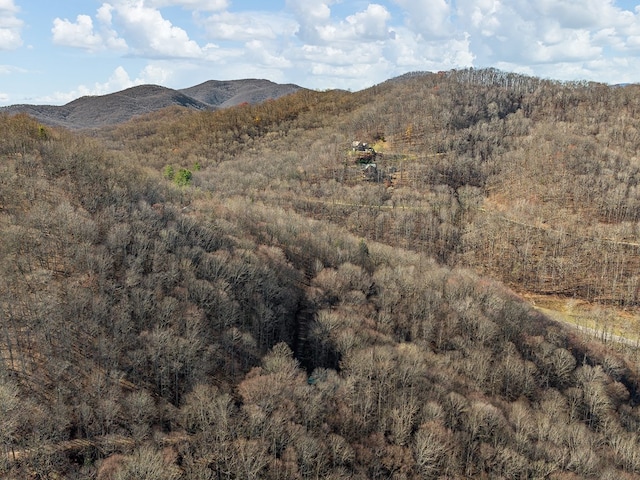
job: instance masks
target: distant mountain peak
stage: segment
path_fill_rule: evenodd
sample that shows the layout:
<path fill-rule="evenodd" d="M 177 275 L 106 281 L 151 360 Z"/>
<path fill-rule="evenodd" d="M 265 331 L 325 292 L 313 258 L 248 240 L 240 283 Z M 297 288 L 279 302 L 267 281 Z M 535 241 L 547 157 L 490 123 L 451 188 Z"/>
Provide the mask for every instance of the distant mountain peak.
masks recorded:
<path fill-rule="evenodd" d="M 0 112 L 9 114 L 26 113 L 46 125 L 59 126 L 75 130 L 101 127 L 125 122 L 138 115 L 149 113 L 172 106 L 177 106 L 195 110 L 213 110 L 245 103 L 256 104 L 271 98 L 275 99 L 303 88 L 292 84 L 279 84 L 263 79 L 242 79 L 225 81 L 210 80 L 188 88 L 177 90 L 158 85 L 150 84 L 136 86 L 105 95 L 80 97 L 62 106 L 42 105 L 16 105 L 0 108 Z"/>

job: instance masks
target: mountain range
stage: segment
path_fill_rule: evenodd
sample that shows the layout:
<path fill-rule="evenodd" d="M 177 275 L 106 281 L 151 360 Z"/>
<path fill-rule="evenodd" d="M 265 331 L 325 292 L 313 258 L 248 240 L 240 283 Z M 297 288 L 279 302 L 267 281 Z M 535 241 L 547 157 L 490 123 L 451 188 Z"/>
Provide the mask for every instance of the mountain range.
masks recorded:
<path fill-rule="evenodd" d="M 264 79 L 240 79 L 242 80 L 220 81 L 212 80 L 187 88 L 178 90 L 156 85 L 140 85 L 110 94 L 98 96 L 84 96 L 61 106 L 21 104 L 0 108 L 0 112 L 12 114 L 26 113 L 45 125 L 64 127 L 75 130 L 95 128 L 122 123 L 136 116 L 175 106 L 196 110 L 212 110 L 229 107 L 244 103 L 255 104 L 270 99 L 275 99 L 303 88 L 293 84 L 278 84 Z"/>

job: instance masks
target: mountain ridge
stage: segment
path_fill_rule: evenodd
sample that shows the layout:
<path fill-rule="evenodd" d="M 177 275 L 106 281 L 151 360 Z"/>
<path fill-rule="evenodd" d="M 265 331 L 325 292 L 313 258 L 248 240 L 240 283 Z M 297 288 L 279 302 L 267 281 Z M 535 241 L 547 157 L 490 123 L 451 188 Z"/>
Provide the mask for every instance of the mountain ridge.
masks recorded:
<path fill-rule="evenodd" d="M 215 110 L 244 103 L 255 104 L 270 99 L 275 99 L 303 88 L 293 84 L 279 84 L 263 79 L 241 79 L 226 81 L 210 80 L 194 86 L 181 89 L 174 89 L 158 85 L 149 84 L 139 85 L 105 95 L 91 96 L 82 96 L 62 106 L 51 105 L 17 104 L 0 108 L 0 113 L 16 114 L 23 113 L 30 115 L 45 125 L 78 130 L 104 127 L 125 122 L 137 116 L 174 106 L 195 110 Z"/>

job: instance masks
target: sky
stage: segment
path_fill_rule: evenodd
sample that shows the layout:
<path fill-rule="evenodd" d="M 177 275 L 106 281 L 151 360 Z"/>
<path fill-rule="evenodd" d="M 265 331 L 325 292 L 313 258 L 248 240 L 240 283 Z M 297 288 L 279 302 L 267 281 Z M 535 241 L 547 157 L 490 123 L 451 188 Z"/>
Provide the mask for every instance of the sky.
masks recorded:
<path fill-rule="evenodd" d="M 492 67 L 506 71 L 559 80 L 587 80 L 614 84 L 640 82 L 640 1 L 616 0 L 343 0 L 0 0 L 0 106 L 23 103 L 60 105 L 85 95 L 103 95 L 141 84 L 156 84 L 178 89 L 190 87 L 208 80 L 259 78 L 321 90 L 338 88 L 356 91 L 408 72 Z"/>

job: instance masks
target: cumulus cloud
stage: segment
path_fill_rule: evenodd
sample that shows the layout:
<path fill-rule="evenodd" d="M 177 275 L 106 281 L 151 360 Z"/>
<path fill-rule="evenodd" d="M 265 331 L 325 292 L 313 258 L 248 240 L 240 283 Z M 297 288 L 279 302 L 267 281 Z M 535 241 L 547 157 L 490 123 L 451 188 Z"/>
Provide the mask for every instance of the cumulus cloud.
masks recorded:
<path fill-rule="evenodd" d="M 22 46 L 23 42 L 21 36 L 21 32 L 23 25 L 23 21 L 18 18 L 19 8 L 14 4 L 14 0 L 0 0 L 0 50 L 12 50 Z"/>
<path fill-rule="evenodd" d="M 401 10 L 400 15 L 389 1 L 369 3 L 355 12 L 345 12 L 345 5 L 331 0 L 322 0 L 310 6 L 307 0 L 287 0 L 286 4 L 298 26 L 295 32 L 295 42 L 289 42 L 284 56 L 295 64 L 297 72 L 290 68 L 288 73 L 293 76 L 300 76 L 297 71 L 305 71 L 303 85 L 313 87 L 330 84 L 360 89 L 409 70 L 441 69 L 473 65 L 474 56 L 470 51 L 469 34 L 449 28 L 450 4 L 443 0 L 395 1 L 396 5 L 404 6 L 409 10 Z M 336 12 L 341 12 L 345 16 L 341 17 Z"/>
<path fill-rule="evenodd" d="M 90 51 L 117 51 L 149 62 L 187 83 L 196 73 L 203 81 L 211 77 L 240 78 L 250 75 L 295 82 L 311 88 L 337 87 L 359 89 L 410 70 L 443 70 L 455 68 L 492 66 L 518 72 L 562 79 L 579 77 L 607 81 L 636 81 L 640 75 L 640 61 L 634 57 L 640 54 L 640 8 L 632 10 L 622 8 L 618 0 L 339 0 L 285 0 L 283 10 L 275 12 L 272 5 L 260 4 L 261 10 L 247 10 L 246 3 L 227 0 L 103 0 L 103 4 L 94 14 L 83 12 L 73 20 L 56 19 L 52 30 L 56 44 L 72 46 Z M 93 92 L 138 80 L 114 73 L 114 77 L 106 82 L 85 88 Z M 0 0 L 0 15 L 7 11 L 16 16 L 13 0 Z M 174 7 L 178 7 L 191 12 L 190 18 Z"/>
<path fill-rule="evenodd" d="M 179 1 L 159 0 L 148 2 L 141 0 L 117 0 L 110 3 L 104 3 L 98 10 L 95 16 L 98 29 L 91 17 L 85 14 L 78 15 L 74 22 L 56 17 L 52 30 L 54 43 L 88 50 L 93 52 L 106 49 L 113 50 L 121 49 L 133 54 L 150 58 L 202 58 L 205 52 L 195 41 L 190 39 L 187 32 L 163 17 L 161 11 L 151 5 L 181 5 L 187 7 L 200 7 L 204 9 L 217 9 L 225 6 L 226 2 L 218 0 L 185 0 Z"/>
<path fill-rule="evenodd" d="M 298 24 L 297 35 L 300 41 L 306 44 L 328 44 L 349 41 L 367 41 L 385 40 L 393 36 L 393 32 L 389 29 L 387 22 L 392 19 L 389 11 L 382 5 L 373 3 L 369 4 L 366 9 L 348 16 L 342 20 L 333 19 L 330 6 L 336 2 L 332 0 L 326 0 L 319 2 L 315 2 L 311 5 L 305 0 L 287 0 L 286 4 L 293 13 Z"/>
<path fill-rule="evenodd" d="M 599 57 L 602 53 L 602 48 L 594 44 L 590 32 L 580 29 L 578 30 L 560 30 L 554 35 L 550 41 L 539 41 L 535 48 L 533 48 L 530 58 L 535 62 L 539 63 L 562 62 L 575 60 L 578 61 L 583 60 L 587 61 Z"/>
<path fill-rule="evenodd" d="M 405 27 L 400 27 L 397 31 L 396 39 L 384 45 L 384 55 L 393 66 L 392 75 L 400 74 L 414 70 L 423 70 L 434 71 L 458 68 L 470 67 L 474 65 L 475 56 L 470 47 L 470 36 L 465 34 L 455 38 L 432 40 L 427 40 L 420 35 Z"/>
<path fill-rule="evenodd" d="M 386 40 L 392 36 L 387 23 L 391 19 L 391 15 L 386 8 L 378 4 L 369 4 L 366 10 L 354 14 L 347 17 L 346 20 L 335 24 L 328 24 L 318 28 L 318 32 L 321 39 L 326 43 L 341 41 L 366 41 Z"/>
<path fill-rule="evenodd" d="M 471 36 L 471 48 L 476 55 L 481 66 L 494 65 L 498 62 L 505 62 L 522 65 L 571 61 L 585 61 L 593 59 L 602 54 L 602 48 L 595 39 L 594 32 L 586 26 L 595 27 L 599 15 L 610 18 L 615 14 L 621 14 L 619 9 L 601 7 L 606 2 L 589 0 L 579 3 L 585 10 L 577 15 L 578 2 L 567 0 L 556 1 L 540 0 L 533 2 L 518 1 L 508 3 L 497 0 L 458 0 L 457 16 L 462 26 Z M 615 43 L 615 38 L 600 37 L 601 41 Z M 549 11 L 555 12 L 551 17 Z"/>
<path fill-rule="evenodd" d="M 111 28 L 112 17 L 111 13 L 112 7 L 105 3 L 97 12 L 96 18 L 101 27 L 97 31 L 94 27 L 94 22 L 90 16 L 82 14 L 78 15 L 74 23 L 67 19 L 54 18 L 52 30 L 53 42 L 58 45 L 66 46 L 84 49 L 93 52 L 107 49 L 116 50 L 124 50 L 127 46 L 125 40 L 119 37 L 117 33 Z"/>
<path fill-rule="evenodd" d="M 324 43 L 319 32 L 323 29 L 330 25 L 331 15 L 331 6 L 336 0 L 327 0 L 309 3 L 307 0 L 287 0 L 285 5 L 290 9 L 299 25 L 296 33 L 298 37 L 302 42 L 310 44 Z"/>
<path fill-rule="evenodd" d="M 236 73 L 233 77 L 245 76 L 248 71 L 261 71 L 270 78 L 297 78 L 304 74 L 304 86 L 317 87 L 329 80 L 331 74 L 348 79 L 353 88 L 365 87 L 373 81 L 380 81 L 404 67 L 424 69 L 434 66 L 459 66 L 456 61 L 469 64 L 473 57 L 468 51 L 468 37 L 462 31 L 445 39 L 439 47 L 435 42 L 438 31 L 431 25 L 445 22 L 451 11 L 445 0 L 397 0 L 395 4 L 407 6 L 406 16 L 393 17 L 389 1 L 367 3 L 349 12 L 344 3 L 337 0 L 286 0 L 285 14 L 252 11 L 234 12 L 227 10 L 228 2 L 224 0 L 110 0 L 102 5 L 93 18 L 80 14 L 74 22 L 58 19 L 54 27 L 54 37 L 59 43 L 95 51 L 105 47 L 108 38 L 119 40 L 133 56 L 151 59 L 182 59 L 196 65 L 216 64 L 216 72 L 227 71 Z M 193 25 L 203 28 L 208 38 L 217 44 L 199 45 L 186 30 L 173 24 L 160 8 L 167 6 L 179 6 L 193 10 Z"/>
<path fill-rule="evenodd" d="M 315 11 L 306 11 L 300 8 L 304 0 L 289 0 L 288 4 L 300 26 L 296 37 L 303 44 L 296 52 L 297 62 L 313 75 L 306 79 L 311 82 L 339 78 L 346 79 L 355 88 L 362 88 L 410 70 L 438 70 L 472 66 L 476 56 L 471 52 L 470 36 L 463 30 L 456 30 L 450 21 L 451 11 L 449 3 L 444 0 L 395 0 L 395 4 L 401 7 L 400 14 L 393 15 L 390 2 L 369 3 L 366 8 L 343 18 L 335 18 L 331 9 L 333 2 L 325 1 L 316 5 Z"/>
<path fill-rule="evenodd" d="M 610 1 L 596 0 L 537 0 L 539 1 L 531 3 L 539 15 L 549 18 L 556 18 L 562 26 L 566 28 L 577 29 L 586 29 L 596 28 L 602 24 L 612 25 L 619 24 L 624 21 L 625 14 Z"/>
<path fill-rule="evenodd" d="M 226 11 L 211 15 L 205 18 L 197 17 L 198 23 L 204 26 L 209 38 L 216 40 L 232 41 L 271 40 L 286 39 L 295 33 L 298 24 L 292 20 L 282 16 L 261 12 L 249 12 L 235 13 Z"/>
<path fill-rule="evenodd" d="M 113 11 L 117 13 L 117 21 L 122 33 L 135 54 L 157 58 L 195 58 L 202 57 L 202 49 L 196 42 L 190 39 L 188 33 L 183 29 L 174 25 L 168 20 L 163 17 L 161 12 L 154 8 L 147 6 L 143 0 L 122 0 L 112 4 Z"/>
<path fill-rule="evenodd" d="M 88 50 L 95 50 L 103 46 L 103 41 L 100 35 L 95 34 L 91 17 L 87 15 L 78 15 L 75 23 L 65 19 L 56 18 L 52 29 L 53 39 L 54 43 L 60 45 L 85 48 Z"/>
<path fill-rule="evenodd" d="M 281 55 L 274 55 L 270 50 L 261 40 L 253 40 L 246 43 L 246 48 L 250 58 L 264 66 L 271 68 L 289 68 L 293 65 L 291 61 Z"/>
<path fill-rule="evenodd" d="M 113 11 L 113 6 L 109 4 L 105 3 L 97 10 L 96 18 L 105 25 L 110 26 L 112 25 L 113 17 L 112 13 Z"/>
<path fill-rule="evenodd" d="M 456 33 L 455 29 L 450 21 L 451 9 L 450 3 L 446 0 L 394 0 L 403 10 L 405 14 L 407 26 L 415 33 L 427 38 L 449 37 Z"/>

